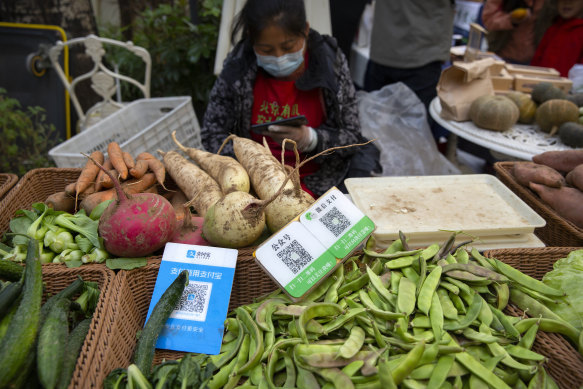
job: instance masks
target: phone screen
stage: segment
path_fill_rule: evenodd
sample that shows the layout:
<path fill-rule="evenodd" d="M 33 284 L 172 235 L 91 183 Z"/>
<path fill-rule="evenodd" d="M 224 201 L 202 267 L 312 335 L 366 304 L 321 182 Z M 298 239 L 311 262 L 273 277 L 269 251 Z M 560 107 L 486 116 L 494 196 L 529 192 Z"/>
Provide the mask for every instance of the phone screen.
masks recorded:
<path fill-rule="evenodd" d="M 251 130 L 257 133 L 262 133 L 268 131 L 268 127 L 271 125 L 282 125 L 295 127 L 299 127 L 308 123 L 307 118 L 303 115 L 299 115 L 301 116 L 297 116 L 285 119 L 278 120 L 271 122 L 264 123 L 253 125 L 251 126 Z"/>

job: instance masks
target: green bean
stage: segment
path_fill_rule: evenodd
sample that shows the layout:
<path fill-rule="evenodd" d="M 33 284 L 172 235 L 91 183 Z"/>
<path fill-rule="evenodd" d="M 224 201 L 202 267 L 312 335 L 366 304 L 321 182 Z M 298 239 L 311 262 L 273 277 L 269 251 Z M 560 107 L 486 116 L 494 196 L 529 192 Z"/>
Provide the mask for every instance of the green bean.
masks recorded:
<path fill-rule="evenodd" d="M 407 268 L 402 268 L 401 271 L 406 278 L 407 276 L 407 278 L 415 283 L 417 283 L 419 279 L 419 275 L 415 270 L 413 267 L 405 267 Z"/>
<path fill-rule="evenodd" d="M 493 356 L 503 356 L 501 363 L 513 369 L 520 370 L 524 370 L 530 373 L 534 373 L 534 370 L 536 370 L 536 366 L 526 365 L 522 363 L 515 360 L 508 352 L 504 347 L 497 343 L 487 343 L 487 346 Z M 487 334 L 491 334 L 490 330 L 487 326 L 482 324 L 479 331 Z"/>
<path fill-rule="evenodd" d="M 571 325 L 567 323 L 563 320 L 559 321 L 551 319 L 541 318 L 528 318 L 520 321 L 515 324 L 515 328 L 521 333 L 525 332 L 533 323 L 538 323 L 540 330 L 547 332 L 559 333 L 566 336 L 573 342 L 577 344 L 579 336 L 579 331 L 577 330 Z"/>
<path fill-rule="evenodd" d="M 538 280 L 535 279 L 523 273 L 509 265 L 502 262 L 496 259 L 494 259 L 497 269 L 503 274 L 507 277 L 515 282 L 524 286 L 525 287 L 547 295 L 554 296 L 563 296 L 565 292 L 551 287 Z"/>
<path fill-rule="evenodd" d="M 345 314 L 339 316 L 324 325 L 324 334 L 328 334 L 340 328 L 349 321 L 353 320 L 355 316 L 363 314 L 368 310 L 363 307 L 355 308 L 351 309 Z"/>
<path fill-rule="evenodd" d="M 444 258 L 449 254 L 452 248 L 455 241 L 456 235 L 457 237 L 457 232 L 454 232 L 449 236 L 440 248 L 433 258 L 434 262 Z"/>
<path fill-rule="evenodd" d="M 237 315 L 250 334 L 255 345 L 255 349 L 253 355 L 249 359 L 247 363 L 237 369 L 236 374 L 240 375 L 248 371 L 260 362 L 264 350 L 263 343 L 263 335 L 261 331 L 247 312 L 239 307 L 235 309 Z"/>
<path fill-rule="evenodd" d="M 364 273 L 355 280 L 351 282 L 343 284 L 338 290 L 338 295 L 341 296 L 348 294 L 353 291 L 358 290 L 366 285 L 369 281 L 369 277 L 368 273 Z M 375 274 L 379 274 L 383 267 L 383 266 L 380 260 L 376 260 L 372 265 L 371 269 Z"/>
<path fill-rule="evenodd" d="M 409 389 L 427 389 L 427 386 L 423 383 L 420 382 L 413 379 L 404 379 L 402 383 L 403 387 Z"/>
<path fill-rule="evenodd" d="M 455 355 L 445 355 L 440 357 L 435 368 L 433 370 L 428 383 L 428 387 L 433 388 L 441 388 L 443 384 L 446 380 L 448 376 L 449 371 L 453 365 L 455 359 Z"/>
<path fill-rule="evenodd" d="M 285 363 L 286 378 L 285 382 L 283 386 L 286 387 L 294 387 L 296 382 L 296 368 L 291 355 L 290 351 L 289 351 L 285 353 L 284 352 L 283 356 Z"/>
<path fill-rule="evenodd" d="M 458 321 L 446 321 L 444 324 L 444 329 L 449 331 L 453 331 L 463 329 L 467 327 L 477 318 L 480 313 L 482 305 L 483 300 L 480 295 L 476 294 L 475 293 L 472 303 L 469 308 L 466 315 Z"/>
<path fill-rule="evenodd" d="M 383 310 L 376 306 L 365 291 L 361 289 L 359 293 L 360 300 L 366 308 L 367 308 L 376 316 L 383 319 L 388 320 L 393 320 L 406 316 L 402 313 L 397 313 Z"/>
<path fill-rule="evenodd" d="M 381 388 L 386 389 L 396 389 L 397 385 L 394 380 L 391 372 L 389 362 L 384 358 L 379 359 L 379 367 L 378 372 Z"/>
<path fill-rule="evenodd" d="M 488 278 L 474 275 L 474 274 L 467 271 L 461 270 L 452 270 L 447 273 L 447 277 L 467 282 L 471 282 L 475 285 L 480 285 L 484 286 L 492 283 L 492 280 Z"/>
<path fill-rule="evenodd" d="M 497 389 L 512 389 L 505 382 L 484 366 L 467 352 L 456 353 L 455 356 L 456 360 L 469 370 L 471 373 L 476 375 L 489 385 Z"/>
<path fill-rule="evenodd" d="M 425 348 L 425 342 L 421 341 L 412 350 L 408 352 L 406 356 L 400 364 L 396 368 L 392 370 L 391 374 L 396 385 L 401 384 L 404 379 L 417 367 L 418 363 L 422 356 Z"/>
<path fill-rule="evenodd" d="M 270 310 L 272 314 L 276 309 L 277 305 L 283 306 L 284 301 L 283 299 L 279 299 L 273 298 L 275 299 L 270 299 L 263 301 L 255 311 L 255 322 L 262 330 L 267 331 L 271 330 L 267 322 L 266 323 L 268 313 Z"/>
<path fill-rule="evenodd" d="M 488 389 L 489 385 L 479 377 L 475 375 L 471 375 L 469 379 L 469 383 L 470 389 Z M 488 369 L 493 371 L 498 363 L 502 358 L 502 356 L 495 356 L 490 358 L 483 362 L 484 366 Z"/>
<path fill-rule="evenodd" d="M 419 313 L 411 320 L 411 326 L 414 328 L 431 328 L 429 317 L 426 316 Z"/>
<path fill-rule="evenodd" d="M 221 367 L 218 372 L 214 374 L 212 378 L 208 383 L 209 389 L 218 389 L 223 388 L 229 379 L 231 372 L 233 372 L 235 365 L 237 362 L 237 358 L 233 358 L 227 365 Z"/>
<path fill-rule="evenodd" d="M 471 294 L 471 288 L 466 284 L 465 283 L 454 278 L 450 277 L 446 275 L 444 278 L 445 280 L 446 281 L 458 287 L 461 293 L 462 290 L 468 294 Z M 456 293 L 457 296 L 460 293 Z"/>
<path fill-rule="evenodd" d="M 547 378 L 547 376 L 544 370 L 544 368 L 540 368 L 534 375 L 530 381 L 528 385 L 528 389 L 534 389 L 543 388 L 543 389 L 548 387 Z"/>
<path fill-rule="evenodd" d="M 462 247 L 455 251 L 454 257 L 456 258 L 457 262 L 467 264 L 465 263 L 469 263 L 469 255 L 467 251 Z"/>
<path fill-rule="evenodd" d="M 351 377 L 357 373 L 361 368 L 364 364 L 364 361 L 360 360 L 357 360 L 352 362 L 345 366 L 341 369 L 343 373 L 350 377 Z"/>
<path fill-rule="evenodd" d="M 239 328 L 239 332 L 236 345 L 225 354 L 223 358 L 221 358 L 216 364 L 215 362 L 215 367 L 218 369 L 226 364 L 232 359 L 236 356 L 240 348 L 244 338 L 245 332 L 241 327 L 243 326 L 237 318 L 236 320 L 237 324 L 237 328 Z"/>
<path fill-rule="evenodd" d="M 415 258 L 414 256 L 407 256 L 399 258 L 386 262 L 384 266 L 389 269 L 398 269 L 409 266 L 412 264 Z"/>
<path fill-rule="evenodd" d="M 510 295 L 511 301 L 515 303 L 518 307 L 533 317 L 537 317 L 541 316 L 544 318 L 551 319 L 559 321 L 565 321 L 546 306 L 533 298 L 527 294 L 513 287 L 510 291 Z"/>
<path fill-rule="evenodd" d="M 435 243 L 433 243 L 423 250 L 420 255 L 422 257 L 426 260 L 433 258 L 440 248 L 439 244 Z"/>
<path fill-rule="evenodd" d="M 461 298 L 456 294 L 450 292 L 448 295 L 456 309 L 457 309 L 458 313 L 466 313 L 466 308 Z"/>
<path fill-rule="evenodd" d="M 496 289 L 497 305 L 497 309 L 502 310 L 500 311 L 504 310 L 508 303 L 510 295 L 510 291 L 507 283 L 499 284 L 495 284 L 497 283 L 493 284 L 495 291 Z"/>
<path fill-rule="evenodd" d="M 308 368 L 315 371 L 320 368 L 343 367 L 356 360 L 361 360 L 365 361 L 374 352 L 370 351 L 359 351 L 352 357 L 348 359 L 337 357 L 335 352 L 323 352 L 307 354 L 295 353 L 296 357 Z M 295 348 L 293 352 L 297 352 Z"/>
<path fill-rule="evenodd" d="M 552 298 L 541 293 L 527 288 L 519 284 L 515 284 L 516 288 L 517 289 L 528 295 L 538 301 L 541 302 L 553 304 L 557 304 L 558 303 L 556 299 Z"/>
<path fill-rule="evenodd" d="M 483 343 L 490 343 L 499 342 L 500 340 L 501 339 L 492 335 L 476 331 L 473 329 L 469 327 L 468 327 L 463 330 L 463 335 L 467 338 L 471 340 L 474 340 Z"/>
<path fill-rule="evenodd" d="M 261 364 L 257 364 L 253 369 L 252 368 L 249 374 L 249 381 L 254 385 L 259 385 L 264 378 L 263 367 Z"/>
<path fill-rule="evenodd" d="M 438 266 L 432 270 L 423 283 L 419 292 L 417 301 L 417 305 L 418 309 L 427 315 L 429 311 L 431 304 L 431 300 L 439 282 L 442 272 L 442 268 Z"/>
<path fill-rule="evenodd" d="M 398 318 L 394 326 L 395 333 L 396 333 L 398 337 L 402 339 L 403 341 L 411 343 L 416 341 L 416 339 L 407 331 L 408 327 L 408 323 L 407 319 L 403 318 Z"/>
<path fill-rule="evenodd" d="M 539 328 L 539 324 L 535 322 L 528 329 L 520 339 L 518 343 L 518 345 L 527 349 L 531 349 L 534 342 Z"/>
<path fill-rule="evenodd" d="M 445 262 L 444 267 L 447 264 L 457 264 L 457 260 L 452 254 L 448 254 L 445 258 L 444 260 Z M 441 262 L 441 260 L 437 263 Z"/>
<path fill-rule="evenodd" d="M 475 293 L 482 299 L 482 303 L 479 315 L 478 314 L 478 319 L 484 324 L 488 326 L 490 326 L 493 320 L 493 314 L 488 303 L 478 294 L 480 293 Z"/>
<path fill-rule="evenodd" d="M 341 264 L 335 272 L 331 277 L 334 277 L 335 281 L 331 285 L 327 291 L 325 296 L 324 301 L 327 302 L 337 303 L 338 299 L 338 289 L 344 281 L 344 266 Z"/>
<path fill-rule="evenodd" d="M 308 321 L 316 317 L 331 316 L 336 316 L 342 312 L 342 308 L 338 305 L 333 303 L 328 303 L 325 302 L 321 303 L 314 303 L 306 308 L 306 310 L 299 316 L 297 328 L 299 336 L 303 339 L 305 343 L 308 343 L 308 339 L 306 334 L 306 330 L 305 326 Z"/>
<path fill-rule="evenodd" d="M 481 266 L 489 270 L 497 271 L 496 270 L 495 264 L 494 260 L 492 260 L 483 256 L 476 248 L 472 248 L 471 252 L 472 258 L 476 260 L 480 265 Z"/>
<path fill-rule="evenodd" d="M 468 272 L 476 276 L 483 277 L 487 279 L 496 281 L 500 283 L 507 282 L 510 280 L 508 278 L 492 270 L 487 269 L 487 268 L 469 263 L 465 264 L 461 263 L 454 264 L 450 264 L 443 267 L 443 272 L 447 274 L 447 273 L 458 270 Z"/>
<path fill-rule="evenodd" d="M 339 348 L 338 354 L 342 357 L 348 359 L 355 355 L 362 347 L 364 343 L 365 333 L 363 329 L 358 326 L 354 326 L 351 330 L 348 338 L 344 344 Z"/>
<path fill-rule="evenodd" d="M 458 320 L 458 312 L 448 294 L 447 290 L 440 287 L 437 290 L 437 295 L 441 304 L 443 312 L 444 317 L 453 320 Z"/>
<path fill-rule="evenodd" d="M 377 324 L 375 320 L 370 320 L 373 329 L 375 341 L 379 347 L 383 348 L 387 346 L 387 344 L 379 329 Z"/>
<path fill-rule="evenodd" d="M 377 362 L 378 360 L 385 350 L 381 349 L 379 350 L 374 350 L 368 354 L 364 359 L 364 364 L 361 370 L 361 374 L 365 376 L 377 375 L 378 373 Z"/>
<path fill-rule="evenodd" d="M 370 299 L 376 307 L 383 310 L 390 311 L 394 304 L 396 305 L 396 294 L 391 294 L 392 301 L 390 304 L 383 300 L 375 290 L 374 288 L 369 288 L 367 292 L 367 294 Z"/>
<path fill-rule="evenodd" d="M 388 289 L 384 287 L 381 280 L 379 276 L 377 275 L 367 266 L 366 271 L 369 276 L 370 283 L 372 286 L 381 297 L 385 299 L 385 301 L 392 304 L 393 297 Z"/>
<path fill-rule="evenodd" d="M 440 347 L 439 343 L 433 343 L 428 346 L 426 345 L 424 352 L 418 365 L 420 366 L 435 362 L 436 359 L 440 351 Z"/>
<path fill-rule="evenodd" d="M 413 255 L 421 252 L 422 250 L 423 249 L 418 249 L 406 251 L 400 251 L 392 253 L 378 253 L 374 251 L 363 248 L 363 252 L 367 255 L 373 258 L 394 259 L 400 258 L 401 257 Z"/>
<path fill-rule="evenodd" d="M 520 334 L 512 324 L 507 318 L 507 316 L 501 311 L 491 306 L 490 305 L 490 309 L 493 314 L 497 317 L 504 328 L 504 330 L 507 336 L 515 339 L 519 339 L 520 338 Z"/>
<path fill-rule="evenodd" d="M 307 306 L 301 305 L 286 305 L 282 306 L 277 306 L 277 310 L 273 313 L 278 316 L 290 316 L 299 317 L 307 308 Z"/>
<path fill-rule="evenodd" d="M 419 255 L 418 261 L 419 267 L 418 272 L 419 270 L 419 277 L 416 283 L 416 295 L 418 296 L 421 291 L 421 289 L 426 279 L 427 273 L 427 261 L 424 257 L 420 256 Z"/>
<path fill-rule="evenodd" d="M 454 294 L 458 295 L 460 291 L 458 287 L 442 279 L 440 282 L 440 287 L 441 287 Z"/>
<path fill-rule="evenodd" d="M 397 309 L 401 312 L 405 313 L 406 315 L 410 315 L 414 311 L 415 307 L 415 290 L 416 286 L 410 279 L 406 277 L 402 277 L 399 284 L 399 291 L 397 297 Z"/>
<path fill-rule="evenodd" d="M 236 359 L 236 362 L 227 382 L 223 387 L 231 389 L 236 386 L 241 376 L 240 369 L 248 363 L 250 338 L 250 334 L 245 334 L 245 336 L 238 355 Z M 243 310 L 248 315 L 247 311 Z"/>
<path fill-rule="evenodd" d="M 512 356 L 520 359 L 536 361 L 544 361 L 546 358 L 542 355 L 523 347 L 516 345 L 506 345 L 504 347 L 508 353 Z"/>
<path fill-rule="evenodd" d="M 396 271 L 392 271 L 391 274 L 391 278 L 390 283 L 391 283 L 390 287 L 391 293 L 397 295 L 398 293 L 398 289 L 400 281 L 400 280 L 403 276 L 404 275 L 400 272 Z"/>
<path fill-rule="evenodd" d="M 438 295 L 434 292 L 432 299 L 429 311 L 429 316 L 432 328 L 436 341 L 440 340 L 442 335 L 444 322 L 444 317 L 442 307 Z"/>

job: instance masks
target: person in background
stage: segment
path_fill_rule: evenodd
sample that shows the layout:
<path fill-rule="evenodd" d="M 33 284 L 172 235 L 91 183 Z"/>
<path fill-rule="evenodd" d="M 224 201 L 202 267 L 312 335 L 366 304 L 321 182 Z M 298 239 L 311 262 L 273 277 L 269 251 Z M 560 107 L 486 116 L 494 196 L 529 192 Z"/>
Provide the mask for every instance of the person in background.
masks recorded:
<path fill-rule="evenodd" d="M 549 18 L 540 18 L 545 0 L 485 0 L 481 16 L 484 27 L 488 30 L 488 50 L 495 53 L 507 62 L 519 64 L 528 64 L 533 57 L 537 44 L 548 25 L 544 26 L 540 22 Z"/>
<path fill-rule="evenodd" d="M 350 60 L 352 45 L 358 30 L 363 12 L 366 5 L 372 0 L 329 0 L 331 19 L 332 35 L 337 41 L 338 45 L 345 55 L 348 60 Z"/>
<path fill-rule="evenodd" d="M 427 109 L 430 103 L 437 95 L 436 89 L 444 63 L 449 60 L 453 31 L 454 0 L 376 0 L 371 38 L 370 58 L 365 77 L 364 88 L 367 92 L 380 89 L 386 85 L 401 81 L 416 93 Z M 442 136 L 447 136 L 447 131 L 442 128 L 427 114 L 429 124 L 436 142 Z"/>
<path fill-rule="evenodd" d="M 556 0 L 556 9 L 558 15 L 553 23 L 546 31 L 535 52 L 531 62 L 532 65 L 537 66 L 550 67 L 558 70 L 563 77 L 567 77 L 569 71 L 574 65 L 583 63 L 583 0 Z"/>
<path fill-rule="evenodd" d="M 216 152 L 230 133 L 260 142 L 265 138 L 273 155 L 280 161 L 283 141 L 286 137 L 298 143 L 301 160 L 331 147 L 362 143 L 368 141 L 361 135 L 355 91 L 346 59 L 332 37 L 322 35 L 310 28 L 306 18 L 304 0 L 248 0 L 234 22 L 232 41 L 241 32 L 241 37 L 227 57 L 222 70 L 212 89 L 207 109 L 204 116 L 201 131 L 202 142 L 207 151 Z M 333 186 L 341 187 L 345 178 L 353 176 L 370 176 L 372 170 L 378 166 L 378 150 L 374 145 L 341 149 L 307 163 L 300 171 L 302 187 L 317 197 Z M 258 134 L 251 131 L 251 125 L 305 114 L 309 124 L 297 127 L 271 125 L 266 132 Z M 292 150 L 285 150 L 285 164 L 295 166 L 295 158 Z M 233 155 L 232 144 L 225 148 L 225 154 Z"/>

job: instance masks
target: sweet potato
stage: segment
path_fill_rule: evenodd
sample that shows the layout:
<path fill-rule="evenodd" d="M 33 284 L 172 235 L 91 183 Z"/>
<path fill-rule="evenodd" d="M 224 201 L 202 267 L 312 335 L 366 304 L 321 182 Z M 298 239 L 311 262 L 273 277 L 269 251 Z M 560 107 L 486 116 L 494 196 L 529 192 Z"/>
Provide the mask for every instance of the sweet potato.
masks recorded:
<path fill-rule="evenodd" d="M 151 154 L 147 152 L 142 152 L 136 157 L 136 161 L 145 160 L 148 164 L 149 169 L 154 173 L 156 177 L 159 184 L 164 188 L 165 188 L 164 184 L 166 171 L 165 164 L 161 161 Z"/>
<path fill-rule="evenodd" d="M 583 164 L 580 164 L 568 173 L 566 177 L 566 182 L 570 185 L 582 191 L 583 191 Z"/>
<path fill-rule="evenodd" d="M 68 194 L 64 191 L 58 192 L 51 195 L 45 200 L 45 204 L 52 208 L 56 211 L 63 211 L 71 213 L 74 213 L 75 209 L 75 203 L 76 205 L 75 197 Z"/>
<path fill-rule="evenodd" d="M 140 178 L 145 174 L 148 169 L 148 164 L 147 160 L 137 160 L 134 167 L 130 169 L 130 175 L 135 178 Z"/>
<path fill-rule="evenodd" d="M 518 162 L 514 164 L 513 174 L 517 181 L 522 185 L 528 187 L 529 183 L 533 182 L 551 187 L 558 188 L 565 185 L 565 178 L 556 170 L 548 166 L 531 162 Z"/>
<path fill-rule="evenodd" d="M 574 149 L 572 150 L 565 150 L 549 151 L 533 156 L 532 161 L 541 164 L 548 166 L 562 173 L 567 173 L 572 170 L 578 165 L 583 164 L 583 149 Z"/>
<path fill-rule="evenodd" d="M 117 142 L 110 142 L 107 149 L 108 151 L 108 156 L 113 166 L 117 171 L 123 180 L 127 179 L 128 173 L 128 168 L 124 160 L 123 156 L 123 152 Z"/>
<path fill-rule="evenodd" d="M 559 188 L 552 188 L 547 186 L 534 183 L 529 183 L 530 188 L 538 194 L 542 200 L 546 203 L 563 218 L 570 221 L 578 227 L 583 228 L 583 192 L 577 189 L 566 186 Z"/>
<path fill-rule="evenodd" d="M 131 154 L 127 152 L 123 151 L 122 154 L 123 158 L 128 170 L 132 169 L 135 165 L 135 161 Z"/>
<path fill-rule="evenodd" d="M 122 188 L 129 194 L 133 194 L 143 192 L 150 188 L 156 184 L 156 179 L 153 173 L 149 173 L 144 175 L 141 179 L 131 179 L 122 183 Z M 88 196 L 81 202 L 80 207 L 90 214 L 93 208 L 103 201 L 117 198 L 115 188 L 94 193 Z"/>

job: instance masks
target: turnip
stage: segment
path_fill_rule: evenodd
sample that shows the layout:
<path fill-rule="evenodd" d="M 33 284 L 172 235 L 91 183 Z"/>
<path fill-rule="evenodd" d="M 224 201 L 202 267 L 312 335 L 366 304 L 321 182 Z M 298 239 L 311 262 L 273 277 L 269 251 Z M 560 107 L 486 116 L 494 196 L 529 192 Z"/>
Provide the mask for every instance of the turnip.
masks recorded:
<path fill-rule="evenodd" d="M 188 148 L 182 145 L 176 138 L 175 131 L 171 134 L 175 144 L 218 183 L 223 193 L 227 194 L 233 191 L 238 191 L 249 192 L 250 186 L 249 177 L 245 169 L 238 161 L 231 157 L 211 153 L 206 151 L 193 148 Z"/>
<path fill-rule="evenodd" d="M 103 238 L 105 248 L 109 253 L 122 257 L 139 257 L 149 255 L 162 248 L 174 233 L 176 225 L 176 218 L 174 210 L 170 202 L 163 197 L 155 193 L 140 193 L 129 195 L 124 192 L 118 179 L 106 171 L 114 183 L 118 198 L 110 204 L 101 215 L 98 228 L 99 235 Z M 105 170 L 102 165 L 94 161 L 101 169 Z"/>
<path fill-rule="evenodd" d="M 233 248 L 249 246 L 261 236 L 265 226 L 265 216 L 260 201 L 248 193 L 240 191 L 234 191 L 224 195 L 216 181 L 211 178 L 207 173 L 175 151 L 161 153 L 166 170 L 189 199 L 191 204 L 196 210 L 200 217 L 204 217 L 203 228 L 204 238 L 214 245 Z"/>
<path fill-rule="evenodd" d="M 192 215 L 187 205 L 184 205 L 183 218 L 179 220 L 174 234 L 170 240 L 170 242 L 187 244 L 204 245 L 209 245 L 209 243 L 202 235 L 202 231 L 204 219 L 198 216 Z"/>

